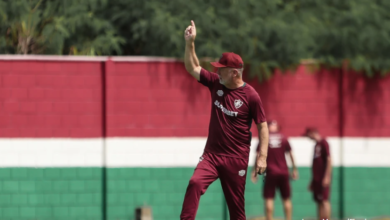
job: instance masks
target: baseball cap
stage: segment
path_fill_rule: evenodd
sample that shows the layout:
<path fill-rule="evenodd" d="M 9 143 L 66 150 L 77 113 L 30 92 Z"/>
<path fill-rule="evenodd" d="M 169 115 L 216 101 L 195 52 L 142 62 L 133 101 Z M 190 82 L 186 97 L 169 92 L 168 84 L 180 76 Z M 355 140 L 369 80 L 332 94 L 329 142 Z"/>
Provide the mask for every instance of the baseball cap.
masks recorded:
<path fill-rule="evenodd" d="M 232 52 L 224 52 L 218 62 L 211 62 L 211 65 L 218 68 L 226 67 L 237 68 L 243 68 L 244 64 L 242 58 L 238 55 Z"/>
<path fill-rule="evenodd" d="M 318 129 L 314 127 L 307 127 L 305 131 L 302 135 L 303 136 L 308 136 L 309 133 L 314 132 L 318 132 Z"/>

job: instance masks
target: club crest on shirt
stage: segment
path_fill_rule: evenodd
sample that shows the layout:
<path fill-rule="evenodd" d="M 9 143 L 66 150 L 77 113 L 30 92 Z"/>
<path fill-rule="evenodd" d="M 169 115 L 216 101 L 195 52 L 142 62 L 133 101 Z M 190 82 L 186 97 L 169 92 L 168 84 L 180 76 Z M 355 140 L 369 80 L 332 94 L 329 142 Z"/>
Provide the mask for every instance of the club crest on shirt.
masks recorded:
<path fill-rule="evenodd" d="M 271 148 L 280 148 L 281 146 L 282 141 L 281 140 L 280 136 L 278 136 L 270 135 L 269 140 L 270 149 Z"/>
<path fill-rule="evenodd" d="M 239 176 L 244 176 L 245 174 L 245 170 L 240 170 L 239 172 Z"/>
<path fill-rule="evenodd" d="M 240 99 L 236 99 L 234 102 L 234 104 L 237 109 L 241 107 L 243 103 Z"/>
<path fill-rule="evenodd" d="M 222 90 L 218 90 L 217 93 L 218 96 L 223 96 L 223 94 L 224 94 Z"/>

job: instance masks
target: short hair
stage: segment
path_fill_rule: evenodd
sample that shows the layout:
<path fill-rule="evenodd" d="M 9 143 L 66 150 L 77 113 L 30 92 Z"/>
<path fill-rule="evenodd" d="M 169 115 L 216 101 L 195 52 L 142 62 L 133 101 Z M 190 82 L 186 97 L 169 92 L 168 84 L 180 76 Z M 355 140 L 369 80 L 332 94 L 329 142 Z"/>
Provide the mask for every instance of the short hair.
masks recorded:
<path fill-rule="evenodd" d="M 308 136 L 309 133 L 319 133 L 317 128 L 315 127 L 306 127 L 306 129 L 303 135 L 304 136 Z"/>

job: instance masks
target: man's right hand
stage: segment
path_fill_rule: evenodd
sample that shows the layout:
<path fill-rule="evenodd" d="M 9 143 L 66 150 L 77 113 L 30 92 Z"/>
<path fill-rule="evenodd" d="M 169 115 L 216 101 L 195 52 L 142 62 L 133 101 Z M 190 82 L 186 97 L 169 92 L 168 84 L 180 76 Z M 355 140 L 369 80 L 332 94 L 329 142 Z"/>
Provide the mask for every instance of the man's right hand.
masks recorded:
<path fill-rule="evenodd" d="M 297 180 L 298 178 L 298 170 L 295 168 L 294 168 L 291 174 L 291 178 L 294 180 Z"/>
<path fill-rule="evenodd" d="M 313 186 L 311 181 L 308 186 L 308 190 L 309 192 L 313 192 Z"/>
<path fill-rule="evenodd" d="M 191 25 L 187 27 L 184 33 L 184 36 L 187 43 L 191 43 L 195 41 L 196 35 L 196 29 L 195 24 L 193 20 L 191 20 Z"/>
<path fill-rule="evenodd" d="M 253 183 L 257 183 L 257 179 L 258 179 L 256 174 L 256 170 L 254 168 L 251 173 L 251 179 Z"/>

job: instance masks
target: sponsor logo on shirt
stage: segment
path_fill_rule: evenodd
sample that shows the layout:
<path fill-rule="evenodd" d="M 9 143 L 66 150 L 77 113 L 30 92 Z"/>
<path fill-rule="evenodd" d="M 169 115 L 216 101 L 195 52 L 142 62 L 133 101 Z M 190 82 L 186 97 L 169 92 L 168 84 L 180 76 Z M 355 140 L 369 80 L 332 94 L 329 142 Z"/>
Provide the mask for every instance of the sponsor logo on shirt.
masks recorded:
<path fill-rule="evenodd" d="M 223 93 L 224 94 L 222 90 L 218 90 L 217 93 L 217 95 L 221 97 L 222 95 L 223 97 Z"/>
<path fill-rule="evenodd" d="M 229 110 L 224 107 L 223 106 L 217 99 L 214 103 L 217 107 L 218 109 L 219 107 L 222 111 L 224 113 L 229 116 L 232 116 L 237 117 L 238 113 L 239 112 L 234 112 Z"/>
<path fill-rule="evenodd" d="M 237 109 L 241 107 L 243 103 L 240 99 L 236 99 L 234 102 L 234 104 Z"/>
<path fill-rule="evenodd" d="M 244 176 L 246 171 L 244 170 L 240 170 L 238 174 L 240 175 L 238 176 Z"/>

